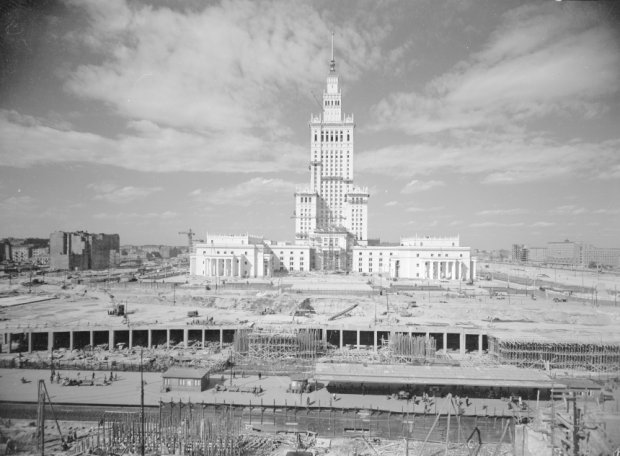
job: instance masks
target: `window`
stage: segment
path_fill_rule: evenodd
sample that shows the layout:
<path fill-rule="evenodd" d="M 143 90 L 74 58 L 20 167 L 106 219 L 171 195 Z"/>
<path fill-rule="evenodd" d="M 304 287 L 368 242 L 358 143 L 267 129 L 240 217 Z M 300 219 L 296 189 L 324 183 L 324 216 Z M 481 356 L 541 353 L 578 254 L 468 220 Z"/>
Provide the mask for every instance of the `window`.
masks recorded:
<path fill-rule="evenodd" d="M 418 254 L 420 253 L 416 254 L 416 258 L 417 257 L 421 256 Z"/>

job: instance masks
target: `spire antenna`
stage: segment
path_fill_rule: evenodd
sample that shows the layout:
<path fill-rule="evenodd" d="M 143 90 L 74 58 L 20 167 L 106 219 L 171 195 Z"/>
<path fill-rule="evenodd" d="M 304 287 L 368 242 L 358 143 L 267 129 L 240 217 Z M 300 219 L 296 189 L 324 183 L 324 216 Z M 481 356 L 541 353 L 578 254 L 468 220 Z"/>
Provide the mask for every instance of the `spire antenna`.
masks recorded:
<path fill-rule="evenodd" d="M 330 68 L 330 72 L 334 73 L 335 72 L 335 68 L 334 49 L 334 33 L 332 30 L 331 37 L 331 55 Z"/>

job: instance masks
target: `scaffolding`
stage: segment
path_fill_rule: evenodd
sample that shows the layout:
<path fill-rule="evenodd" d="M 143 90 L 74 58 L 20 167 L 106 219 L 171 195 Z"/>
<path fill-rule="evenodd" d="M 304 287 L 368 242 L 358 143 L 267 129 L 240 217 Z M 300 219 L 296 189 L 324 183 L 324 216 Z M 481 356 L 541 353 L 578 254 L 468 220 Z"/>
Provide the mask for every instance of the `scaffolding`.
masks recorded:
<path fill-rule="evenodd" d="M 320 336 L 320 331 L 315 329 L 275 328 L 259 328 L 252 330 L 237 331 L 233 344 L 235 353 L 246 358 L 264 361 L 275 361 L 290 358 L 313 360 L 324 353 L 325 345 Z"/>
<path fill-rule="evenodd" d="M 388 352 L 387 354 L 391 362 L 398 363 L 412 363 L 424 361 L 436 358 L 436 340 L 433 338 L 428 338 L 421 336 L 413 336 L 406 334 L 395 334 L 390 338 L 387 346 Z"/>
<path fill-rule="evenodd" d="M 616 344 L 589 342 L 585 343 L 506 338 L 496 336 L 489 336 L 489 354 L 501 364 L 515 365 L 519 367 L 536 368 L 551 370 L 556 369 L 572 370 L 603 373 L 620 373 L 620 344 Z"/>
<path fill-rule="evenodd" d="M 422 336 L 412 336 L 408 334 L 395 334 L 388 340 L 382 339 L 381 344 L 376 351 L 369 348 L 341 348 L 330 351 L 320 362 L 348 363 L 371 364 L 424 364 L 431 363 L 437 358 L 436 349 L 436 340 L 432 338 L 427 339 Z"/>

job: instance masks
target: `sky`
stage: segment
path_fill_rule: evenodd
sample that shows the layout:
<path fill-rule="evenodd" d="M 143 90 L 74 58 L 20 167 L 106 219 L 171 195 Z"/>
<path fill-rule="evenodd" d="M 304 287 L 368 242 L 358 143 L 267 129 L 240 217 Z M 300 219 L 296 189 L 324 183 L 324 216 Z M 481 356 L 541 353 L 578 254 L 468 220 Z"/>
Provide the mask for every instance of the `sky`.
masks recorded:
<path fill-rule="evenodd" d="M 613 1 L 421 0 L 271 1 L 133 0 L 11 0 L 0 7 L 0 237 L 47 237 L 55 230 L 119 233 L 122 244 L 186 244 L 182 231 L 230 234 L 249 233 L 276 240 L 294 240 L 294 190 L 309 183 L 309 115 L 318 113 L 329 67 L 332 30 L 344 112 L 355 116 L 354 184 L 370 188 L 369 237 L 391 242 L 412 235 L 460 236 L 462 245 L 483 249 L 509 248 L 513 242 L 542 247 L 549 241 L 580 240 L 604 247 L 620 247 L 620 6 Z"/>

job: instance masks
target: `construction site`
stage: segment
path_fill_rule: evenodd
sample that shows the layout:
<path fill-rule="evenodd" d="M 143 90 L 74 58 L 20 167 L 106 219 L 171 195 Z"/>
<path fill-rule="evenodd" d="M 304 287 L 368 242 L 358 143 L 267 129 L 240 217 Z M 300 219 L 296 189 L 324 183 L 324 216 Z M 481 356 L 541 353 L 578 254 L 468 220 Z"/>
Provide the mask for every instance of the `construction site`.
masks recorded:
<path fill-rule="evenodd" d="M 620 311 L 615 294 L 601 291 L 615 289 L 618 276 L 580 278 L 565 271 L 553 280 L 532 282 L 492 264 L 481 266 L 481 275 L 495 273 L 496 277 L 473 284 L 402 280 L 395 282 L 380 277 L 311 273 L 222 283 L 180 275 L 158 280 L 100 282 L 82 277 L 48 276 L 31 290 L 23 281 L 1 281 L 0 312 L 2 432 L 7 451 L 36 451 L 36 438 L 49 423 L 32 426 L 30 442 L 19 426 L 17 404 L 33 403 L 32 414 L 50 416 L 54 406 L 60 423 L 46 452 L 63 452 L 58 435 L 64 423 L 89 423 L 69 447 L 68 453 L 95 452 L 108 454 L 139 453 L 142 445 L 149 454 L 239 455 L 244 454 L 438 454 L 551 454 L 555 450 L 573 454 L 611 454 L 619 445 L 618 378 L 620 374 Z M 160 374 L 174 367 L 189 368 L 208 374 L 209 386 L 205 391 L 166 391 Z M 53 400 L 43 401 L 33 388 L 40 381 L 46 382 Z M 140 413 L 140 375 L 145 375 L 144 406 Z M 596 302 L 591 297 L 594 286 L 599 291 Z M 108 413 L 120 404 L 126 405 L 116 413 Z M 13 433 L 20 436 L 18 440 L 5 437 Z M 89 409 L 77 413 L 81 403 Z"/>

